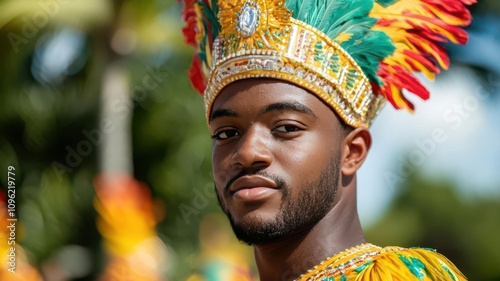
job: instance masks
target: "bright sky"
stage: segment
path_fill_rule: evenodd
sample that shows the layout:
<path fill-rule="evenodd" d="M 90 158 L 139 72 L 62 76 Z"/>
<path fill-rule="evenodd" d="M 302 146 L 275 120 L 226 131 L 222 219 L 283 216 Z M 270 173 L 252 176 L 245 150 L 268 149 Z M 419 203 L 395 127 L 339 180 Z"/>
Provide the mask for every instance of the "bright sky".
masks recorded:
<path fill-rule="evenodd" d="M 416 110 L 415 114 L 395 110 L 388 103 L 375 121 L 371 129 L 374 142 L 369 157 L 359 173 L 358 192 L 358 206 L 362 223 L 366 227 L 374 223 L 384 212 L 395 194 L 398 180 L 403 179 L 411 173 L 413 168 L 422 169 L 423 175 L 433 179 L 452 178 L 463 195 L 500 196 L 500 78 L 487 77 L 487 81 L 480 81 L 474 72 L 464 67 L 454 66 L 445 74 L 441 75 L 435 83 L 424 82 L 431 93 L 431 98 L 426 102 L 415 100 Z"/>

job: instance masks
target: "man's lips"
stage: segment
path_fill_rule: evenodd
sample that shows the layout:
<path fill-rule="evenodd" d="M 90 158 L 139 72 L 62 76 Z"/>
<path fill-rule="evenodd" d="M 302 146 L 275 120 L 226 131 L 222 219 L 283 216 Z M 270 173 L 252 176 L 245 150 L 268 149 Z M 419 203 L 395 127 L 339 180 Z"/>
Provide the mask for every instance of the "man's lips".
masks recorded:
<path fill-rule="evenodd" d="M 266 177 L 258 175 L 246 175 L 248 176 L 243 176 L 234 181 L 230 186 L 230 192 L 233 194 L 240 190 L 245 189 L 262 188 L 277 189 L 278 187 L 277 183 L 274 181 Z"/>
<path fill-rule="evenodd" d="M 230 186 L 229 191 L 233 199 L 245 203 L 250 203 L 261 202 L 265 200 L 271 196 L 276 193 L 279 186 L 276 182 L 266 177 L 258 175 L 247 175 L 239 178 L 233 182 Z"/>

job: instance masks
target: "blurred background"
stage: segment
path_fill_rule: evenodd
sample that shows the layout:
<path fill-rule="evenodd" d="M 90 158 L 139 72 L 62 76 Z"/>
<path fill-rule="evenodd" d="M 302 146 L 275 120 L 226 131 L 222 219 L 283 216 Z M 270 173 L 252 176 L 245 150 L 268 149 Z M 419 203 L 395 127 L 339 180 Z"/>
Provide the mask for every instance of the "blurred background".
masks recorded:
<path fill-rule="evenodd" d="M 180 5 L 177 1 L 131 0 L 0 0 L 0 161 L 1 213 L 0 250 L 9 253 L 7 242 L 10 233 L 5 230 L 9 165 L 15 168 L 16 260 L 16 274 L 9 273 L 8 257 L 2 256 L 0 280 L 249 280 L 256 273 L 251 250 L 235 241 L 228 224 L 217 205 L 210 170 L 210 138 L 205 122 L 202 98 L 192 89 L 187 76 L 193 50 L 182 43 Z M 417 107 L 415 115 L 385 107 L 373 126 L 374 147 L 359 176 L 358 206 L 368 241 L 381 245 L 422 246 L 435 248 L 456 263 L 471 280 L 500 280 L 500 128 L 500 1 L 482 0 L 472 8 L 475 22 L 469 27 L 470 43 L 466 46 L 450 46 L 451 68 L 432 83 L 425 83 L 431 90 L 430 102 L 414 101 Z"/>

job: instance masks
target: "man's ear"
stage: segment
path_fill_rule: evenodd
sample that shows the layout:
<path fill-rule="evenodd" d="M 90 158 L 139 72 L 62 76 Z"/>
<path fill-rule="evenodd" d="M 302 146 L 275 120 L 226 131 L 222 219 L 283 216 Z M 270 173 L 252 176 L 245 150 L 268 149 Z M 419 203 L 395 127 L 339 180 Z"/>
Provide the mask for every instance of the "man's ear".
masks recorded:
<path fill-rule="evenodd" d="M 367 128 L 359 127 L 350 132 L 344 139 L 343 144 L 342 155 L 341 170 L 344 176 L 350 176 L 354 175 L 359 168 L 360 168 L 367 156 L 372 143 L 371 135 Z"/>

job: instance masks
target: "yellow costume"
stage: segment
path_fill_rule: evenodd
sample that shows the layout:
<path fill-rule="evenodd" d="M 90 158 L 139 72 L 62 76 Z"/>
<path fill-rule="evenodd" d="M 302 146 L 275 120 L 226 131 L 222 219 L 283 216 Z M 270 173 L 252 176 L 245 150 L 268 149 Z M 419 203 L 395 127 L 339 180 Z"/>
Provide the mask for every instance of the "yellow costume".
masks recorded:
<path fill-rule="evenodd" d="M 370 244 L 363 244 L 344 251 L 329 258 L 310 270 L 296 280 L 303 281 L 311 281 L 315 280 L 328 281 L 332 281 L 336 280 L 340 281 L 355 280 L 359 281 L 394 280 L 450 280 L 457 281 L 466 279 L 458 269 L 444 256 L 431 249 L 413 248 L 387 247 L 383 248 Z"/>

